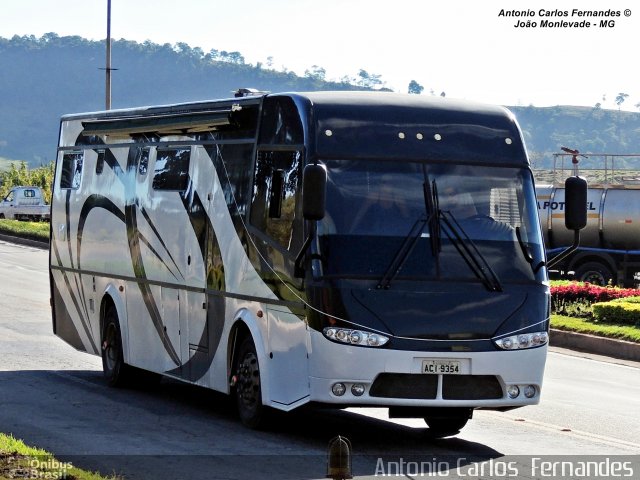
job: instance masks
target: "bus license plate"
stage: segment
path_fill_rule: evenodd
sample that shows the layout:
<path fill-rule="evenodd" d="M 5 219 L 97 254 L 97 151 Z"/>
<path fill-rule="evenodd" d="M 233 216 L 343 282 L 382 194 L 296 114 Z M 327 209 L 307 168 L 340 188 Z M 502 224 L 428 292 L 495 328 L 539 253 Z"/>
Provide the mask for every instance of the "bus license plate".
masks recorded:
<path fill-rule="evenodd" d="M 427 374 L 461 374 L 460 361 L 440 360 L 422 360 L 422 373 Z"/>

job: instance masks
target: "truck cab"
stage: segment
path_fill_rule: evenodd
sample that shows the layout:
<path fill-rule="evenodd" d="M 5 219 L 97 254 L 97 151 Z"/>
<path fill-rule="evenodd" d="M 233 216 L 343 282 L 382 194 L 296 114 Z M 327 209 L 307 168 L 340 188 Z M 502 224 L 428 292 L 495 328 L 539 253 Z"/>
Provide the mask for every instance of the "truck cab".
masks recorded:
<path fill-rule="evenodd" d="M 48 220 L 50 217 L 50 210 L 44 199 L 43 193 L 40 187 L 32 186 L 20 186 L 12 188 L 0 203 L 0 219 L 33 220 Z"/>

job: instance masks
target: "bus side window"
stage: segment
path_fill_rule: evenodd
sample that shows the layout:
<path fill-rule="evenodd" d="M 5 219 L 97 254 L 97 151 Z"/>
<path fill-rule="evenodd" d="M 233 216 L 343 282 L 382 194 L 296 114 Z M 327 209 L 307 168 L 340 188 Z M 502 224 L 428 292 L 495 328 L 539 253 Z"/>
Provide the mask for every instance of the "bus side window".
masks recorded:
<path fill-rule="evenodd" d="M 143 176 L 147 174 L 148 168 L 150 149 L 149 147 L 145 147 L 141 149 L 139 156 L 140 155 L 138 170 L 139 175 Z"/>
<path fill-rule="evenodd" d="M 65 189 L 75 189 L 79 188 L 82 174 L 84 153 L 82 152 L 71 152 L 64 154 L 62 162 L 62 168 L 60 184 L 60 188 Z"/>
<path fill-rule="evenodd" d="M 105 156 L 105 150 L 100 149 L 102 150 L 96 150 L 97 156 L 95 173 L 98 175 L 102 174 L 104 170 Z"/>
<path fill-rule="evenodd" d="M 154 190 L 185 191 L 188 185 L 188 176 L 190 156 L 190 148 L 158 148 L 152 185 Z"/>
<path fill-rule="evenodd" d="M 259 151 L 256 165 L 251 212 L 251 223 L 290 251 L 294 251 L 301 245 L 301 234 L 300 230 L 301 220 L 296 215 L 299 193 L 301 152 L 288 150 L 290 151 Z"/>

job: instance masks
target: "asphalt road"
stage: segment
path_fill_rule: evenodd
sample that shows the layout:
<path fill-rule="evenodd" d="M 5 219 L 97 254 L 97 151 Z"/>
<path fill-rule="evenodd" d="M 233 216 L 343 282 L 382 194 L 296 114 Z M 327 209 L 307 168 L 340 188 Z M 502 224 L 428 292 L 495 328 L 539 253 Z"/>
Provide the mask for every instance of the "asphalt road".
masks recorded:
<path fill-rule="evenodd" d="M 288 415 L 278 415 L 271 430 L 258 432 L 242 428 L 226 396 L 166 379 L 156 388 L 110 389 L 103 384 L 100 358 L 78 352 L 52 334 L 50 318 L 47 251 L 0 242 L 0 430 L 55 453 L 62 460 L 107 474 L 120 473 L 128 479 L 245 479 L 318 479 L 326 477 L 326 453 L 329 440 L 339 434 L 348 438 L 353 445 L 353 471 L 356 478 L 375 478 L 375 473 L 407 478 L 455 477 L 462 472 L 484 474 L 484 478 L 512 473 L 532 477 L 545 471 L 530 472 L 537 458 L 578 461 L 588 458 L 610 465 L 612 458 L 632 462 L 636 479 L 640 476 L 640 365 L 554 349 L 549 353 L 542 404 L 504 413 L 479 411 L 459 436 L 440 440 L 430 439 L 422 420 L 389 420 L 384 409 L 336 411 L 308 409 Z"/>

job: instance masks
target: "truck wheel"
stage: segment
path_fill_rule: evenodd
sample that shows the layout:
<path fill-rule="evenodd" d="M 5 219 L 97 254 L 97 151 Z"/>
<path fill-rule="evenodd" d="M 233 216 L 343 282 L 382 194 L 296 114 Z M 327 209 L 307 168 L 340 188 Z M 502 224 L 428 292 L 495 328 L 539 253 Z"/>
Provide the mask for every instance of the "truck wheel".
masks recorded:
<path fill-rule="evenodd" d="M 0 213 L 0 219 L 5 219 L 5 215 L 2 213 Z"/>
<path fill-rule="evenodd" d="M 607 266 L 599 262 L 588 262 L 575 269 L 575 279 L 582 282 L 587 282 L 595 285 L 606 286 L 610 282 L 615 285 L 616 281 L 616 276 Z"/>
<path fill-rule="evenodd" d="M 445 416 L 433 416 L 425 417 L 424 419 L 429 428 L 428 435 L 433 438 L 443 438 L 449 436 L 456 435 L 467 423 L 471 417 L 472 411 L 471 409 L 461 408 L 459 412 L 448 414 Z"/>
<path fill-rule="evenodd" d="M 102 356 L 103 372 L 109 386 L 112 387 L 121 387 L 126 385 L 130 378 L 130 367 L 124 362 L 121 332 L 117 314 L 114 307 L 110 307 L 105 314 L 102 341 Z"/>
<path fill-rule="evenodd" d="M 259 364 L 256 349 L 252 339 L 249 335 L 241 343 L 237 353 L 233 381 L 238 412 L 241 422 L 246 426 L 253 429 L 257 429 L 263 426 L 265 421 L 265 408 L 262 403 Z"/>

